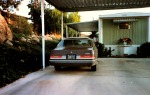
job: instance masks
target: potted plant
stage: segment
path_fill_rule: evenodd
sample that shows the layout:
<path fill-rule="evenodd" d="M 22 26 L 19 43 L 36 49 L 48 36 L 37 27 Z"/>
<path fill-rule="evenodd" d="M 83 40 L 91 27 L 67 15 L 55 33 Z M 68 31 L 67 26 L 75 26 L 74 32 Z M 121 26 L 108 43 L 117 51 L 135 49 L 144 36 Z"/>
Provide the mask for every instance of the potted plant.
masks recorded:
<path fill-rule="evenodd" d="M 132 40 L 129 38 L 121 38 L 118 40 L 118 44 L 128 45 L 132 45 Z"/>

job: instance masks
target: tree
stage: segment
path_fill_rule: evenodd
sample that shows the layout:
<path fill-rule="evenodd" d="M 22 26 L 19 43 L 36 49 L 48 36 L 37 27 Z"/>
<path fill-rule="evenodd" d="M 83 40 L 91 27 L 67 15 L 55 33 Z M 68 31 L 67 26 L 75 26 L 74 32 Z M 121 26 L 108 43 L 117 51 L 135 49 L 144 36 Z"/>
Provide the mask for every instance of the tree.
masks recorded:
<path fill-rule="evenodd" d="M 50 9 L 49 7 L 45 7 L 44 14 L 45 12 L 45 33 L 60 33 L 61 29 L 61 11 L 60 11 L 56 9 Z M 39 34 L 41 34 L 41 10 L 40 6 L 41 6 L 39 1 L 37 0 L 32 1 L 34 2 L 30 2 L 32 3 L 27 6 L 31 9 L 30 13 L 32 22 L 33 22 L 34 30 Z M 79 22 L 80 20 L 80 15 L 79 17 L 78 12 L 70 13 L 65 12 L 63 16 L 64 20 L 64 31 L 65 29 L 65 25 L 66 25 L 65 23 Z"/>
<path fill-rule="evenodd" d="M 61 12 L 59 10 L 55 9 L 51 10 L 53 9 L 45 9 L 45 28 L 47 33 L 60 33 L 61 29 L 60 30 L 61 24 Z"/>
<path fill-rule="evenodd" d="M 79 12 L 74 12 L 72 13 L 71 13 L 68 15 L 67 22 L 68 23 L 80 22 L 80 17 L 78 13 Z M 72 36 L 72 37 L 76 36 L 76 32 L 78 32 L 70 28 L 68 30 L 68 36 Z"/>
<path fill-rule="evenodd" d="M 61 19 L 61 12 L 55 9 L 45 8 L 44 12 L 45 20 L 45 33 L 52 33 L 54 32 L 59 33 L 61 25 L 60 21 Z M 36 32 L 38 33 L 36 34 L 41 34 L 42 30 L 41 23 L 41 5 L 39 1 L 37 0 L 32 1 L 34 2 L 30 2 L 32 3 L 27 6 L 30 8 L 30 12 L 29 14 L 31 15 L 31 19 L 33 23 L 35 33 Z"/>
<path fill-rule="evenodd" d="M 68 22 L 67 20 L 68 23 L 75 22 L 80 22 L 80 17 L 78 13 L 79 12 L 72 12 L 74 13 L 70 13 L 68 16 Z"/>
<path fill-rule="evenodd" d="M 31 19 L 33 23 L 33 27 L 34 31 L 38 33 L 38 34 L 41 33 L 42 30 L 41 25 L 41 8 L 40 4 L 38 0 L 31 1 L 31 4 L 28 5 L 28 6 L 30 9 L 29 15 L 31 15 Z"/>
<path fill-rule="evenodd" d="M 5 10 L 8 11 L 8 12 L 12 10 L 10 10 L 11 8 L 17 8 L 18 6 L 22 0 L 2 0 L 0 1 L 0 5 L 2 7 L 2 10 Z M 11 5 L 11 8 L 10 8 Z M 10 8 L 10 9 L 9 8 Z"/>

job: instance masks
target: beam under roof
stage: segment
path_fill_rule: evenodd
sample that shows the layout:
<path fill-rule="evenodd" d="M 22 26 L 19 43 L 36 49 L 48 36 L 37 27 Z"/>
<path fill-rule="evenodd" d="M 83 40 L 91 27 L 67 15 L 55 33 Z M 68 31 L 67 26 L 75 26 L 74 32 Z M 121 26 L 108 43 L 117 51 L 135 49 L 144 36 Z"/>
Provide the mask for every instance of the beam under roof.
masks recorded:
<path fill-rule="evenodd" d="M 135 8 L 139 8 L 150 7 L 150 0 L 45 0 L 59 10 L 65 12 L 70 12 L 85 11 L 103 10 L 119 9 L 124 9 Z"/>
<path fill-rule="evenodd" d="M 94 20 L 96 21 L 83 22 L 73 23 L 67 23 L 68 26 L 79 32 L 87 32 L 98 31 L 98 20 Z"/>

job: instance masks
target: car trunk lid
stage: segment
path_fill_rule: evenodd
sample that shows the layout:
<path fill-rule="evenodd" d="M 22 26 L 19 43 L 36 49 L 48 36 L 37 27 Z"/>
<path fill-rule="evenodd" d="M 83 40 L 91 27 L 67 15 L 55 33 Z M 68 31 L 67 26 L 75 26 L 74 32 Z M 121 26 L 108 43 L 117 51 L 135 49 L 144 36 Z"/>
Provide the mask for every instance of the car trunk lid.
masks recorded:
<path fill-rule="evenodd" d="M 52 51 L 51 53 L 51 57 L 49 58 L 53 59 L 51 58 L 60 59 L 93 59 L 94 57 L 94 53 L 93 48 L 88 46 L 89 47 L 84 47 L 86 46 L 82 47 L 70 47 L 58 48 Z"/>

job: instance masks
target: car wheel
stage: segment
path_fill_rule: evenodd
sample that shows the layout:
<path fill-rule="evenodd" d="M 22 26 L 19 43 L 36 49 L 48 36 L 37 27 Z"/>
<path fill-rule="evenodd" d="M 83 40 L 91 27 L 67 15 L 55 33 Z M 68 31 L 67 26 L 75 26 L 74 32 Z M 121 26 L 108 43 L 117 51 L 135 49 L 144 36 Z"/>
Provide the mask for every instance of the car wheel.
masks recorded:
<path fill-rule="evenodd" d="M 92 66 L 91 67 L 91 71 L 96 71 L 96 65 Z"/>
<path fill-rule="evenodd" d="M 54 66 L 54 67 L 56 71 L 60 71 L 61 69 L 61 67 L 59 66 Z"/>

